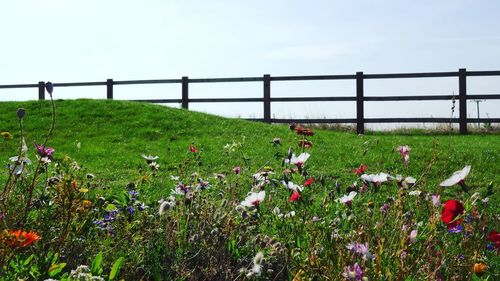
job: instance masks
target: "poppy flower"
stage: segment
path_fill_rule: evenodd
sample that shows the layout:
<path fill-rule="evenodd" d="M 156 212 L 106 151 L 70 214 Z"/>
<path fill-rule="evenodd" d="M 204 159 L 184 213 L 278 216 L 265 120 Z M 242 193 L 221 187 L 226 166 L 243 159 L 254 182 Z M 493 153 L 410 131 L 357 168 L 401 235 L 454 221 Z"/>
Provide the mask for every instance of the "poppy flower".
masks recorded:
<path fill-rule="evenodd" d="M 40 239 L 40 237 L 36 232 L 30 231 L 29 232 L 21 230 L 8 230 L 7 235 L 11 238 L 6 241 L 7 245 L 12 248 L 20 247 L 24 247 L 29 245 L 35 242 Z"/>
<path fill-rule="evenodd" d="M 454 172 L 451 177 L 440 183 L 441 188 L 442 187 L 449 187 L 458 184 L 459 184 L 465 192 L 468 188 L 465 184 L 465 179 L 469 173 L 471 169 L 471 165 L 467 165 L 469 166 L 466 166 L 461 170 Z"/>
<path fill-rule="evenodd" d="M 487 265 L 483 263 L 475 263 L 473 267 L 473 269 L 474 273 L 475 273 L 479 275 L 480 275 L 486 271 L 487 267 Z"/>
<path fill-rule="evenodd" d="M 294 202 L 300 200 L 301 196 L 300 192 L 296 191 L 294 191 L 290 197 L 289 200 L 290 202 Z"/>
<path fill-rule="evenodd" d="M 500 249 L 500 232 L 497 232 L 493 230 L 489 232 L 488 240 L 494 243 L 495 243 L 495 247 L 498 249 Z"/>
<path fill-rule="evenodd" d="M 314 178 L 310 178 L 307 180 L 306 181 L 304 184 L 304 187 L 306 187 L 312 184 L 314 180 Z"/>
<path fill-rule="evenodd" d="M 198 149 L 192 144 L 190 144 L 189 147 L 190 152 L 195 153 L 199 152 L 198 151 Z"/>
<path fill-rule="evenodd" d="M 361 168 L 355 168 L 354 171 L 359 177 L 361 175 L 364 174 L 365 171 L 367 166 L 366 164 L 363 164 L 359 167 Z"/>
<path fill-rule="evenodd" d="M 446 224 L 448 229 L 452 229 L 459 225 L 462 221 L 462 219 L 461 218 L 457 219 L 457 216 L 458 217 L 464 213 L 464 207 L 462 203 L 460 201 L 456 200 L 449 200 L 445 202 L 441 217 L 442 221 Z"/>

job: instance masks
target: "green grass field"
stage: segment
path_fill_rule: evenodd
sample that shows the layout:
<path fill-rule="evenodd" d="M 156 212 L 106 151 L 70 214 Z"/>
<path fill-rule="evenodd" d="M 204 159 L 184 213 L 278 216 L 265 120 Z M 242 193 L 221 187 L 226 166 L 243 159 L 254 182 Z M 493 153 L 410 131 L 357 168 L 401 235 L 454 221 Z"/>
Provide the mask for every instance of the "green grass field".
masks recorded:
<path fill-rule="evenodd" d="M 43 143 L 51 123 L 51 106 L 49 101 L 16 102 L 0 103 L 0 131 L 12 133 L 13 138 L 0 141 L 0 157 L 6 166 L 18 152 L 20 136 L 16 109 L 24 107 L 23 130 L 28 149 L 27 156 L 34 162 L 1 199 L 2 230 L 17 229 L 20 221 L 24 222 L 23 229 L 37 231 L 42 238 L 31 246 L 18 249 L 4 248 L 6 258 L 0 264 L 6 278 L 49 278 L 71 280 L 70 271 L 80 265 L 90 265 L 101 252 L 104 260 L 100 271 L 92 267 L 92 273 L 110 279 L 113 263 L 124 256 L 124 263 L 116 278 L 127 280 L 216 280 L 252 279 L 307 280 L 361 280 L 361 274 L 348 275 L 355 261 L 363 270 L 362 276 L 374 280 L 418 280 L 438 278 L 445 280 L 493 280 L 499 277 L 498 251 L 488 246 L 488 231 L 499 230 L 499 195 L 496 191 L 500 183 L 498 173 L 500 138 L 498 134 L 415 133 L 411 134 L 379 133 L 357 135 L 353 133 L 314 129 L 314 136 L 306 138 L 314 143 L 311 148 L 301 148 L 296 144 L 304 139 L 286 125 L 273 125 L 219 117 L 155 105 L 131 102 L 94 100 L 57 100 L 56 105 L 56 127 L 46 146 L 55 148 L 54 158 L 47 168 L 36 170 L 35 143 Z M 429 200 L 431 194 L 440 194 L 442 203 L 451 198 L 465 204 L 464 229 L 460 234 L 449 233 L 440 219 L 441 207 L 434 207 Z M 400 187 L 394 182 L 378 186 L 365 183 L 367 191 L 361 192 L 363 184 L 353 170 L 367 164 L 366 174 L 384 173 L 414 177 L 417 181 L 414 187 Z M 176 206 L 160 217 L 158 200 L 167 198 L 179 183 L 193 187 L 202 182 L 210 183 L 210 189 L 193 192 L 190 198 L 176 195 Z M 466 181 L 470 191 L 465 192 L 458 186 L 442 188 L 438 184 L 467 165 L 472 167 Z M 298 172 L 283 162 L 290 146 L 297 155 L 306 150 L 311 156 Z M 279 181 L 286 180 L 301 185 L 309 178 L 314 178 L 313 184 L 304 188 L 299 201 L 289 202 L 290 193 Z M 251 190 L 266 190 L 266 197 L 257 208 L 237 208 Z M 354 241 L 368 243 L 373 259 L 359 256 L 345 247 Z M 397 147 L 407 145 L 411 148 L 409 165 L 404 165 Z M 359 191 L 352 203 L 345 205 L 336 201 L 351 190 Z M 159 169 L 150 168 L 140 154 L 158 156 Z M 264 171 L 273 171 L 266 182 L 259 185 L 251 175 Z M 111 213 L 115 216 L 106 226 L 112 226 L 113 230 L 100 229 L 94 221 L 104 219 Z M 138 201 L 149 207 L 143 211 L 125 212 Z M 33 204 L 26 206 L 26 192 L 33 181 Z M 473 266 L 479 262 L 488 266 L 484 273 L 474 273 Z M 417 241 L 408 242 L 409 230 L 418 230 Z M 60 176 L 57 184 L 51 186 L 45 183 L 52 176 Z M 6 167 L 0 178 L 8 182 L 9 171 Z M 474 203 L 471 197 L 477 191 L 481 199 Z M 258 252 L 263 253 L 263 261 L 253 259 Z M 240 166 L 243 172 L 237 176 L 232 170 Z M 74 170 L 71 161 L 76 161 L 81 168 Z M 199 150 L 195 153 L 189 150 L 190 144 Z M 281 144 L 273 144 L 274 138 L 280 138 Z M 417 189 L 421 195 L 408 195 Z M 85 200 L 91 206 L 82 210 Z M 381 211 L 386 203 L 389 211 Z M 36 183 L 31 178 L 38 173 Z M 226 175 L 217 179 L 214 174 Z M 26 210 L 27 220 L 21 217 Z"/>

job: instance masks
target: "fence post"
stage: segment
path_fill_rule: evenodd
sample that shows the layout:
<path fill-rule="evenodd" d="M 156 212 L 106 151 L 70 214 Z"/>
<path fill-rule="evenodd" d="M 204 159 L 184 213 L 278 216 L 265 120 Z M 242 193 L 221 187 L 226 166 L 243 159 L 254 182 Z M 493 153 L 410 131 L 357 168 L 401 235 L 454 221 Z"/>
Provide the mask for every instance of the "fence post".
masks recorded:
<path fill-rule="evenodd" d="M 364 97 L 363 99 L 364 93 L 364 83 L 363 72 L 356 72 L 356 103 L 357 125 L 357 133 L 360 134 L 364 134 Z"/>
<path fill-rule="evenodd" d="M 183 109 L 189 109 L 189 87 L 188 85 L 189 79 L 187 76 L 183 76 L 182 79 L 182 102 L 181 104 Z"/>
<path fill-rule="evenodd" d="M 464 68 L 460 68 L 458 73 L 459 83 L 459 130 L 460 134 L 467 134 L 467 101 L 466 94 L 467 96 L 466 83 L 466 69 Z"/>
<path fill-rule="evenodd" d="M 38 84 L 38 99 L 41 100 L 45 100 L 45 82 L 41 81 Z"/>
<path fill-rule="evenodd" d="M 270 88 L 271 78 L 269 74 L 265 74 L 263 77 L 263 104 L 264 122 L 269 123 L 271 123 L 271 92 L 270 94 L 271 89 Z"/>
<path fill-rule="evenodd" d="M 114 85 L 113 79 L 107 79 L 106 83 L 107 89 L 107 99 L 113 99 L 113 83 Z"/>

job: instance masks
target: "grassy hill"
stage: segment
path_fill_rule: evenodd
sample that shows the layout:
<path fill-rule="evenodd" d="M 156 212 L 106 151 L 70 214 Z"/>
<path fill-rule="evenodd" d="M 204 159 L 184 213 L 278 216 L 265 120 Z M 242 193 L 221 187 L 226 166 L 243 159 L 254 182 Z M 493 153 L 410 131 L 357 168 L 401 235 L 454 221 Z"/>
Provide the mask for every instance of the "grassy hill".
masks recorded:
<path fill-rule="evenodd" d="M 0 278 L 67 278 L 71 269 L 83 264 L 90 265 L 101 252 L 104 256 L 103 270 L 91 270 L 94 275 L 111 276 L 112 263 L 125 257 L 120 277 L 126 280 L 196 280 L 207 279 L 230 280 L 248 278 L 305 280 L 309 278 L 338 280 L 357 263 L 371 280 L 398 279 L 415 280 L 439 278 L 497 278 L 499 265 L 498 250 L 486 249 L 489 230 L 498 230 L 499 195 L 495 191 L 500 183 L 498 172 L 500 139 L 498 134 L 410 134 L 376 133 L 361 135 L 345 132 L 314 129 L 311 149 L 297 146 L 304 138 L 286 125 L 273 125 L 220 117 L 157 105 L 120 101 L 94 100 L 57 100 L 56 105 L 56 127 L 47 145 L 55 149 L 52 161 L 34 182 L 33 202 L 26 207 L 37 152 L 34 144 L 43 142 L 51 123 L 50 101 L 9 102 L 0 104 L 0 131 L 12 133 L 13 138 L 0 141 L 0 157 L 6 166 L 19 150 L 19 120 L 16 115 L 17 108 L 24 108 L 23 131 L 28 148 L 27 156 L 34 162 L 15 184 L 4 188 L 0 202 L 0 222 L 4 231 L 21 226 L 38 232 L 42 238 L 32 246 L 11 249 L 8 235 L 0 236 L 0 272 Z M 462 201 L 465 206 L 465 230 L 455 236 L 440 219 L 442 206 L 433 206 L 430 195 L 440 195 L 442 203 L 449 199 Z M 394 182 L 380 185 L 362 181 L 352 170 L 366 164 L 366 174 L 384 173 L 415 177 L 415 186 L 399 186 Z M 469 190 L 465 192 L 458 186 L 440 188 L 439 183 L 467 165 L 473 166 L 466 180 Z M 297 155 L 305 151 L 312 155 L 301 168 L 283 162 L 290 146 Z M 266 191 L 266 198 L 256 208 L 240 206 L 249 191 Z M 283 187 L 282 179 L 302 186 L 311 177 L 314 183 L 300 191 L 300 200 L 292 202 L 293 192 Z M 369 243 L 372 256 L 346 249 L 354 242 Z M 411 147 L 409 164 L 405 165 L 397 148 L 403 144 Z M 141 154 L 158 156 L 159 169 L 150 169 Z M 202 186 L 190 195 L 174 193 L 175 199 L 167 199 L 176 188 L 192 188 Z M 488 267 L 485 275 L 475 274 L 472 268 L 475 263 L 485 263 Z M 359 193 L 352 202 L 344 204 L 338 201 L 354 189 Z M 161 199 L 175 201 L 165 215 L 159 210 Z M 489 202 L 475 202 L 471 197 L 476 191 Z M 253 174 L 272 171 L 261 183 Z M 0 178 L 6 183 L 10 170 L 5 169 Z M 410 230 L 417 230 L 418 237 L 409 239 Z M 75 170 L 71 161 L 76 161 L 81 169 Z M 234 167 L 241 167 L 241 174 L 233 173 Z M 264 261 L 253 257 L 264 254 Z M 191 145 L 197 149 L 195 153 L 189 150 Z M 455 263 L 457 255 L 465 256 Z M 204 191 L 205 183 L 212 187 Z"/>

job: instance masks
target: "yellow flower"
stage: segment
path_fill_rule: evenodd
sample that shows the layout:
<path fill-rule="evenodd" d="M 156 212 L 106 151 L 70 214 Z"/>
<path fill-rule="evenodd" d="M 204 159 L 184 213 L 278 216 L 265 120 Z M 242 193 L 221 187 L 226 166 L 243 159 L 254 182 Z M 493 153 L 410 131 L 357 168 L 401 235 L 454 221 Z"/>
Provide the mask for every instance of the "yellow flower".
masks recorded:
<path fill-rule="evenodd" d="M 5 140 L 8 140 L 13 139 L 13 135 L 9 132 L 2 132 L 1 131 L 0 136 L 3 136 Z"/>
<path fill-rule="evenodd" d="M 483 263 L 475 263 L 473 267 L 473 271 L 477 274 L 479 275 L 485 272 L 487 268 L 487 265 Z"/>

